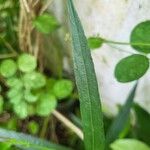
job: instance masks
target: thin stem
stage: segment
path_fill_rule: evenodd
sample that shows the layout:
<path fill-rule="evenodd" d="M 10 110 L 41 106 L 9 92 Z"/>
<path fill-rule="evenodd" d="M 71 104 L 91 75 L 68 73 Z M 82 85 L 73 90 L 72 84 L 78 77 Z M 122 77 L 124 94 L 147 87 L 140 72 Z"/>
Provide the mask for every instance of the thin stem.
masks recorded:
<path fill-rule="evenodd" d="M 54 110 L 52 114 L 65 125 L 69 128 L 75 133 L 76 133 L 76 134 L 79 138 L 83 140 L 83 132 L 81 131 L 82 130 L 77 127 L 69 120 L 59 112 L 56 110 Z"/>
<path fill-rule="evenodd" d="M 40 12 L 41 15 L 44 11 L 46 11 L 49 6 L 53 1 L 54 0 L 48 0 L 47 2 L 42 8 Z"/>
<path fill-rule="evenodd" d="M 43 138 L 45 138 L 46 133 L 49 121 L 49 116 L 45 118 L 43 123 L 42 128 L 40 133 L 40 137 Z"/>
<path fill-rule="evenodd" d="M 26 0 L 22 0 L 24 6 L 28 14 L 29 12 L 30 14 L 30 9 L 27 1 Z"/>
<path fill-rule="evenodd" d="M 104 43 L 114 44 L 121 45 L 126 45 L 139 46 L 150 46 L 150 43 L 131 43 L 125 42 L 113 41 L 105 39 L 103 39 L 104 41 Z"/>

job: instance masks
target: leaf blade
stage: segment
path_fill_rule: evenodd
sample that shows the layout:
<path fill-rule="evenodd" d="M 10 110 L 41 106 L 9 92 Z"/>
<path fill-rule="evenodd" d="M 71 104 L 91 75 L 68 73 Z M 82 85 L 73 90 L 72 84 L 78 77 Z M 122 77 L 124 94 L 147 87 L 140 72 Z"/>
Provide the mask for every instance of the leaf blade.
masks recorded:
<path fill-rule="evenodd" d="M 68 8 L 70 16 L 71 27 L 74 50 L 73 51 L 74 69 L 77 87 L 78 89 L 80 102 L 81 114 L 83 122 L 84 137 L 84 141 L 86 149 L 87 150 L 103 150 L 105 141 L 103 125 L 103 120 L 100 101 L 97 82 L 94 67 L 91 56 L 86 37 L 85 36 L 83 29 L 75 9 L 74 8 L 72 0 L 68 0 Z"/>
<path fill-rule="evenodd" d="M 108 147 L 110 143 L 117 139 L 120 133 L 124 128 L 127 122 L 128 122 L 130 110 L 132 106 L 135 95 L 136 90 L 137 88 L 137 84 L 139 83 L 136 83 L 129 95 L 126 101 L 126 102 L 120 112 L 116 118 L 113 122 L 108 131 L 106 135 L 106 144 Z"/>
<path fill-rule="evenodd" d="M 17 146 L 17 144 L 18 143 L 20 143 L 20 144 L 18 144 L 20 146 L 21 146 L 21 144 L 22 143 L 28 146 L 35 147 L 38 146 L 44 149 L 48 149 L 61 150 L 70 150 L 72 149 L 68 148 L 58 145 L 54 144 L 38 138 L 22 133 L 17 133 L 17 132 L 4 129 L 0 128 L 0 141 L 3 140 L 1 141 L 5 140 L 3 141 L 7 140 L 5 141 L 10 140 L 10 141 L 13 140 L 17 141 L 15 142 Z M 31 149 L 29 147 L 27 148 Z M 36 149 L 37 148 L 33 149 L 36 150 Z"/>

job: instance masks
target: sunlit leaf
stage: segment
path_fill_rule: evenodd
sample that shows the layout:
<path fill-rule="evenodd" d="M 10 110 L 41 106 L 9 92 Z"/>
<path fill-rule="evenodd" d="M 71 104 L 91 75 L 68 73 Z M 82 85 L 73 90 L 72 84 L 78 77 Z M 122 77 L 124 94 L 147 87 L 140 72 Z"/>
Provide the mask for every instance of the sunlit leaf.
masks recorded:
<path fill-rule="evenodd" d="M 22 101 L 22 102 L 19 103 L 14 105 L 13 110 L 14 108 L 14 111 L 20 119 L 25 119 L 28 115 L 28 108 L 26 107 L 28 107 L 26 103 Z"/>
<path fill-rule="evenodd" d="M 0 72 L 2 76 L 7 77 L 7 78 L 12 76 L 16 73 L 17 69 L 17 65 L 16 64 L 13 60 L 9 59 L 5 59 L 7 60 L 3 60 L 0 66 Z"/>
<path fill-rule="evenodd" d="M 119 62 L 116 66 L 115 71 L 115 75 L 116 79 L 120 82 L 128 82 L 132 81 L 137 80 L 143 76 L 145 74 L 149 67 L 149 61 L 147 57 L 142 55 L 136 54 L 129 56 L 125 58 L 120 61 Z"/>
<path fill-rule="evenodd" d="M 111 146 L 112 150 L 150 150 L 150 146 L 149 148 L 147 145 L 140 141 L 133 139 L 120 139 L 111 144 Z"/>
<path fill-rule="evenodd" d="M 64 79 L 56 81 L 56 83 L 54 85 L 53 90 L 55 95 L 58 99 L 62 99 L 68 97 L 71 93 L 73 89 L 73 85 L 72 81 Z"/>
<path fill-rule="evenodd" d="M 19 56 L 18 61 L 18 65 L 19 69 L 23 72 L 30 72 L 34 70 L 37 66 L 37 61 L 35 57 L 29 54 L 23 54 Z"/>
<path fill-rule="evenodd" d="M 144 22 L 143 22 L 137 25 L 133 30 L 131 34 L 130 40 L 132 47 L 136 50 L 140 52 L 149 53 L 150 53 L 150 22 L 149 20 Z"/>
<path fill-rule="evenodd" d="M 32 103 L 36 102 L 38 100 L 38 96 L 31 94 L 33 93 L 29 90 L 27 88 L 24 92 L 24 97 L 27 102 Z"/>
<path fill-rule="evenodd" d="M 12 87 L 16 87 L 17 85 L 18 88 L 22 88 L 23 87 L 23 83 L 22 80 L 18 79 L 20 78 L 12 77 L 14 78 L 9 78 L 6 82 L 7 86 Z"/>
<path fill-rule="evenodd" d="M 37 30 L 43 33 L 47 34 L 52 32 L 53 31 L 54 31 L 60 26 L 58 22 L 55 17 L 49 14 L 43 14 L 39 16 L 33 21 L 33 24 Z"/>
<path fill-rule="evenodd" d="M 33 72 L 25 74 L 23 78 L 24 84 L 27 89 L 34 88 L 32 89 L 37 89 L 41 88 L 46 85 L 46 79 L 44 75 L 38 72 Z"/>
<path fill-rule="evenodd" d="M 56 96 L 54 96 L 50 94 L 43 93 L 42 95 L 41 93 L 40 99 L 37 104 L 36 111 L 36 113 L 40 116 L 47 116 L 55 109 L 57 105 L 57 101 L 55 97 Z"/>

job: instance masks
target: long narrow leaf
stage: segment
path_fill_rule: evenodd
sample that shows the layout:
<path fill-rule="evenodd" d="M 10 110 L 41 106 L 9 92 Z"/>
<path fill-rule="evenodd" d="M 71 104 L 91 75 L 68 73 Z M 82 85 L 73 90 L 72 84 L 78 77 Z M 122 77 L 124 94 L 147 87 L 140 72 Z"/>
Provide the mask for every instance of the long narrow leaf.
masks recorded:
<path fill-rule="evenodd" d="M 93 63 L 91 56 L 90 50 L 88 46 L 87 40 L 84 33 L 80 20 L 76 11 L 73 5 L 73 4 L 72 0 L 68 0 L 68 7 L 71 25 L 72 38 L 73 42 L 73 47 L 74 45 L 73 52 L 74 70 L 75 74 L 76 82 L 79 94 L 80 104 L 81 113 L 83 125 L 84 135 L 84 141 L 86 149 L 87 150 L 103 150 L 104 148 L 105 141 L 103 123 L 103 119 L 102 115 L 100 99 L 99 95 L 97 82 Z"/>
<path fill-rule="evenodd" d="M 137 86 L 137 83 L 133 88 L 128 97 L 125 104 L 124 105 L 116 118 L 113 122 L 108 131 L 106 137 L 106 143 L 107 147 L 108 147 L 110 143 L 117 139 L 122 130 L 124 129 L 129 119 L 130 110 L 133 104 L 134 99 Z"/>
<path fill-rule="evenodd" d="M 30 149 L 35 150 L 72 150 L 69 148 L 65 148 L 67 147 L 62 146 L 52 143 L 49 142 L 32 136 L 26 134 L 20 133 L 14 132 L 16 131 L 11 131 L 4 129 L 0 128 L 0 141 L 3 141 L 11 144 L 12 143 L 14 145 L 18 145 L 16 146 L 23 147 L 25 150 L 26 148 L 32 150 Z"/>

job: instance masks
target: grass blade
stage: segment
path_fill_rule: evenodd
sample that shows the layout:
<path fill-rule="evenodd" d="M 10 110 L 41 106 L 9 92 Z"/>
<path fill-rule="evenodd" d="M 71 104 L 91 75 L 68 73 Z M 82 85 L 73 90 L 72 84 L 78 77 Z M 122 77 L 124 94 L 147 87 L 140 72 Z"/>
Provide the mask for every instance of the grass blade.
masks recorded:
<path fill-rule="evenodd" d="M 97 82 L 94 67 L 91 56 L 90 50 L 88 46 L 87 40 L 84 33 L 80 20 L 76 11 L 73 5 L 73 4 L 72 0 L 68 0 L 68 7 L 71 25 L 72 38 L 73 42 L 73 47 L 74 45 L 73 52 L 74 70 L 75 74 L 76 82 L 79 94 L 80 104 L 81 113 L 83 125 L 84 135 L 84 141 L 86 149 L 87 150 L 102 150 L 104 149 L 105 141 L 103 123 L 103 119 L 102 115 L 100 99 L 99 95 Z"/>
<path fill-rule="evenodd" d="M 18 133 L 14 131 L 10 131 L 5 129 L 0 128 L 0 141 L 4 142 L 8 142 L 9 143 L 10 141 L 10 144 L 16 145 L 20 147 L 23 147 L 23 149 L 42 150 L 72 150 L 72 149 L 52 143 L 49 142 L 32 136 L 22 133 Z"/>
<path fill-rule="evenodd" d="M 106 137 L 106 143 L 107 147 L 108 147 L 110 143 L 117 139 L 122 130 L 124 129 L 128 121 L 131 107 L 132 107 L 135 95 L 135 94 L 137 87 L 137 83 L 133 88 L 128 97 L 125 104 L 124 105 L 116 118 L 113 122 L 108 131 Z"/>

